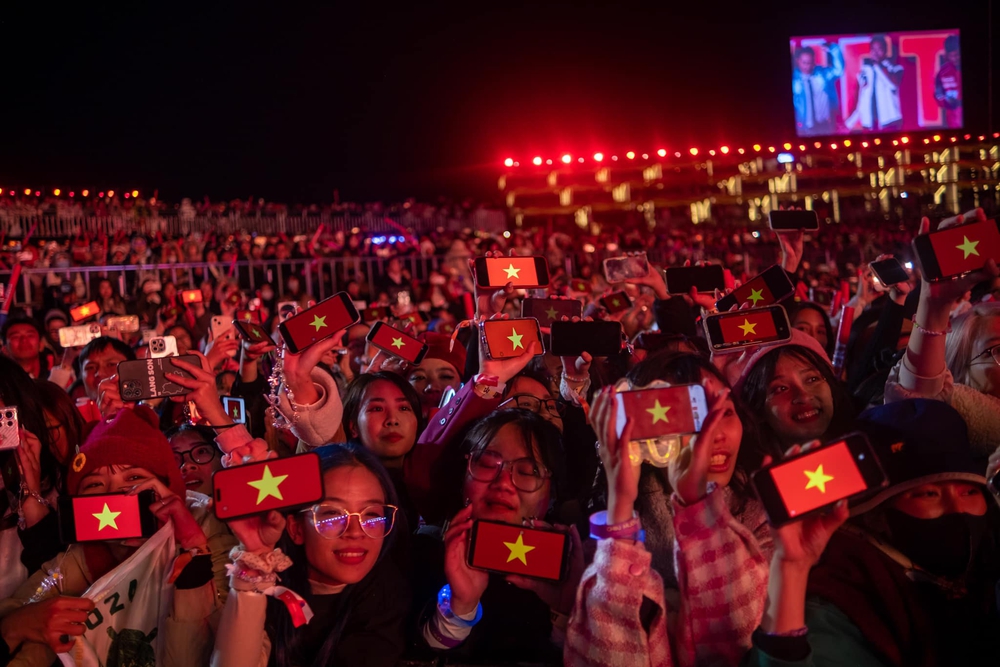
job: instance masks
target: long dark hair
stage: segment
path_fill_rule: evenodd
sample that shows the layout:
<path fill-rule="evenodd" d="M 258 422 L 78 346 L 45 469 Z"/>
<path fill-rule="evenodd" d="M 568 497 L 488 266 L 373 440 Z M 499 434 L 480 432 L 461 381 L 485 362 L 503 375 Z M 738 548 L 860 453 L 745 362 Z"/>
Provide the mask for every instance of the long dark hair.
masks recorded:
<path fill-rule="evenodd" d="M 396 373 L 380 371 L 373 373 L 364 373 L 356 377 L 347 387 L 343 402 L 344 409 L 342 422 L 346 438 L 355 438 L 353 431 L 357 428 L 361 407 L 368 389 L 378 381 L 388 381 L 399 389 L 415 414 L 418 422 L 415 443 L 425 425 L 422 415 L 422 408 L 419 394 L 405 379 Z"/>
<path fill-rule="evenodd" d="M 12 359 L 4 355 L 0 355 L 0 398 L 4 406 L 17 407 L 19 425 L 38 438 L 41 444 L 41 453 L 40 460 L 42 484 L 58 485 L 59 481 L 59 465 L 51 452 L 49 432 L 44 417 L 42 397 L 35 383 L 24 369 Z M 20 476 L 13 449 L 0 453 L 0 466 L 6 490 L 16 498 L 20 485 Z"/>
<path fill-rule="evenodd" d="M 76 448 L 83 443 L 85 433 L 87 426 L 86 422 L 72 399 L 66 391 L 56 384 L 47 380 L 38 379 L 34 382 L 38 389 L 40 399 L 43 403 L 44 409 L 54 417 L 66 431 L 70 460 L 76 452 Z"/>
<path fill-rule="evenodd" d="M 282 602 L 269 597 L 267 601 L 265 629 L 272 642 L 271 653 L 268 664 L 274 667 L 287 667 L 294 664 L 303 664 L 302 634 L 293 625 L 290 614 Z M 365 468 L 375 476 L 381 487 L 387 504 L 398 505 L 397 497 L 390 477 L 376 456 L 369 450 L 357 443 L 326 445 L 312 450 L 320 456 L 322 472 L 347 466 Z M 334 618 L 327 637 L 309 664 L 318 667 L 323 667 L 331 663 L 342 634 L 350 618 L 355 600 L 355 591 L 366 583 L 375 572 L 374 568 L 366 577 L 356 584 L 347 585 L 337 597 L 337 602 L 332 613 Z M 277 546 L 293 561 L 292 566 L 281 574 L 281 584 L 294 591 L 311 603 L 314 599 L 308 579 L 308 566 L 304 546 L 293 543 L 286 530 Z M 376 564 L 382 560 L 390 550 L 395 530 L 384 539 Z"/>
<path fill-rule="evenodd" d="M 636 365 L 626 376 L 633 386 L 646 386 L 654 380 L 660 380 L 675 384 L 701 384 L 703 374 L 707 374 L 718 380 L 724 387 L 730 387 L 722 373 L 704 356 L 685 352 L 665 351 L 653 355 Z M 765 455 L 774 453 L 763 448 L 757 423 L 740 399 L 734 394 L 730 395 L 743 428 L 743 433 L 733 475 L 729 485 L 739 499 L 744 500 L 754 495 L 748 484 L 749 474 L 759 467 Z M 653 473 L 652 466 L 644 465 L 643 472 L 647 474 Z"/>
<path fill-rule="evenodd" d="M 803 301 L 792 304 L 788 308 L 788 318 L 790 322 L 794 321 L 797 314 L 805 310 L 811 310 L 819 314 L 826 329 L 827 333 L 827 342 L 825 348 L 827 355 L 832 359 L 836 340 L 836 332 L 833 327 L 829 316 L 824 308 L 814 302 L 808 301 Z"/>
<path fill-rule="evenodd" d="M 769 383 L 773 379 L 776 366 L 782 355 L 790 355 L 816 369 L 823 377 L 830 388 L 833 401 L 833 417 L 823 438 L 828 439 L 848 432 L 857 416 L 857 410 L 846 387 L 834 374 L 829 362 L 811 349 L 797 345 L 789 345 L 777 348 L 764 355 L 749 372 L 743 386 L 742 397 L 751 414 L 764 415 Z M 783 452 L 782 441 L 765 419 L 760 419 L 759 424 L 762 440 L 765 446 L 775 450 L 774 454 L 780 457 Z"/>

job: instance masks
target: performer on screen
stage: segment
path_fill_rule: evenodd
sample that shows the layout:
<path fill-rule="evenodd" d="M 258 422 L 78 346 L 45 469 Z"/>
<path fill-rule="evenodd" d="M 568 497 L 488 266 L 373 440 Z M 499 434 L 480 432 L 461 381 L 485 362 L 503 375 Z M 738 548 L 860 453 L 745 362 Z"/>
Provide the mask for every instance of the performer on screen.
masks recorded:
<path fill-rule="evenodd" d="M 886 38 L 877 34 L 871 40 L 869 56 L 862 59 L 862 64 L 858 77 L 859 89 L 857 107 L 847 121 L 848 129 L 852 128 L 859 122 L 864 131 L 893 131 L 903 128 L 899 87 L 903 74 L 904 68 L 887 57 L 888 50 Z"/>
<path fill-rule="evenodd" d="M 844 70 L 843 56 L 838 45 L 828 43 L 823 45 L 830 66 L 819 66 L 815 64 L 816 55 L 813 47 L 800 47 L 795 50 L 792 82 L 793 88 L 793 100 L 796 117 L 796 127 L 800 136 L 814 136 L 834 134 L 836 130 L 836 114 L 838 109 L 837 82 Z"/>
<path fill-rule="evenodd" d="M 946 38 L 944 43 L 945 53 L 945 62 L 941 67 L 935 78 L 935 98 L 939 106 L 944 109 L 945 117 L 945 126 L 951 128 L 959 128 L 963 125 L 961 76 L 960 61 L 961 61 L 958 35 L 951 35 Z"/>

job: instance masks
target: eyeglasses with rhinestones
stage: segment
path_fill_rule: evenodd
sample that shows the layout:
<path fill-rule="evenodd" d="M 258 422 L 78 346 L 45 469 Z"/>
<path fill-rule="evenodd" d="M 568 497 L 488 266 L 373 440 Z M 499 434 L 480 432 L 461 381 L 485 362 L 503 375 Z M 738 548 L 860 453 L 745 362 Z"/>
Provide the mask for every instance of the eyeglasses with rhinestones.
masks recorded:
<path fill-rule="evenodd" d="M 332 502 L 322 502 L 302 511 L 310 516 L 313 525 L 319 535 L 326 539 L 334 539 L 343 535 L 348 529 L 352 517 L 356 517 L 363 532 L 368 537 L 374 539 L 384 538 L 391 532 L 398 509 L 395 505 L 374 505 L 366 507 L 359 512 L 350 512 Z"/>

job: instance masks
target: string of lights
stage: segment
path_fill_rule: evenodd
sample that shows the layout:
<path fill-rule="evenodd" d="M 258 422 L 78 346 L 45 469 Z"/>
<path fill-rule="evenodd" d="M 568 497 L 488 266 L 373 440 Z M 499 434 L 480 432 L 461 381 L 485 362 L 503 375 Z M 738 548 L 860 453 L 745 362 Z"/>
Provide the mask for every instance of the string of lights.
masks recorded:
<path fill-rule="evenodd" d="M 64 193 L 61 188 L 56 188 L 46 191 L 29 188 L 24 188 L 22 191 L 17 188 L 6 188 L 0 187 L 0 196 L 17 196 L 18 192 L 26 196 L 33 196 L 38 197 L 47 196 L 62 197 Z M 78 195 L 82 198 L 89 198 L 92 194 L 89 189 L 84 189 L 77 193 L 74 189 L 65 193 L 67 197 L 72 199 L 77 197 Z M 98 191 L 95 195 L 97 199 L 113 199 L 116 195 L 116 190 L 109 190 L 105 191 Z M 123 199 L 134 199 L 139 198 L 140 194 L 139 190 L 132 190 L 122 192 Z"/>

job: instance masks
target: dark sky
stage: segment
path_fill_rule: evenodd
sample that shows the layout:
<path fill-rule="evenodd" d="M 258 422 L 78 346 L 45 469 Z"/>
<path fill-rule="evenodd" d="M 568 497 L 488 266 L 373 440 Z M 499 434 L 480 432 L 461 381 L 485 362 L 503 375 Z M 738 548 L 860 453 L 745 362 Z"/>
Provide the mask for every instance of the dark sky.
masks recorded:
<path fill-rule="evenodd" d="M 70 3 L 5 1 L 0 17 L 0 50 L 5 96 L 0 108 L 0 187 L 159 188 L 162 197 L 262 197 L 291 201 L 331 200 L 334 187 L 347 199 L 459 196 L 496 197 L 495 182 L 502 159 L 567 150 L 584 153 L 778 141 L 793 136 L 787 38 L 792 35 L 945 28 L 961 28 L 967 128 L 986 131 L 987 0 L 765 3 L 753 1 L 549 2 L 381 3 L 377 2 L 279 3 Z"/>

